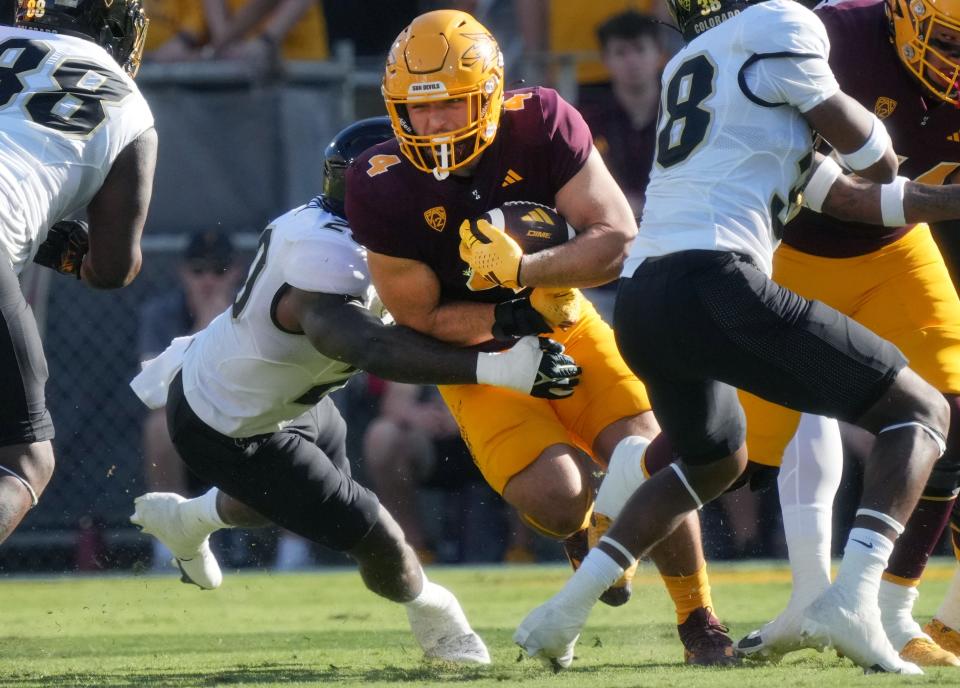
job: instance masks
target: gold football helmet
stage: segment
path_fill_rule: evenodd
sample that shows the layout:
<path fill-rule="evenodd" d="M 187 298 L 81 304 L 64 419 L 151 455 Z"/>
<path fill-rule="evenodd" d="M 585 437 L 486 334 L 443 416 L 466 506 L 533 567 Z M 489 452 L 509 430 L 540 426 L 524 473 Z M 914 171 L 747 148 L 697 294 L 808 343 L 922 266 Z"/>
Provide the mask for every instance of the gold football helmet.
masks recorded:
<path fill-rule="evenodd" d="M 503 102 L 503 57 L 496 41 L 486 28 L 469 14 L 454 10 L 440 10 L 422 14 L 403 30 L 392 45 L 387 59 L 382 91 L 393 129 L 403 154 L 420 170 L 433 173 L 439 180 L 473 160 L 495 139 Z M 469 119 L 465 127 L 439 135 L 418 135 L 412 126 L 407 109 L 410 104 L 454 99 L 466 99 Z"/>
<path fill-rule="evenodd" d="M 890 23 L 891 39 L 903 64 L 933 95 L 942 100 L 960 106 L 960 86 L 957 82 L 960 77 L 960 0 L 886 0 L 886 11 Z"/>

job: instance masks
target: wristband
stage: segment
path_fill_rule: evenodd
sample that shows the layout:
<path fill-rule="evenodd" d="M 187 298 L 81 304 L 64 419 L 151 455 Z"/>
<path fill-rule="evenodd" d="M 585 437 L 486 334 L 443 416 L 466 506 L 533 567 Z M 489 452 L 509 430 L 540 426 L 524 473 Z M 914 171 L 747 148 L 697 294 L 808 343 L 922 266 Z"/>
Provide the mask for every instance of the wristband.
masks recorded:
<path fill-rule="evenodd" d="M 806 206 L 818 213 L 822 213 L 822 207 L 833 184 L 842 173 L 842 169 L 832 158 L 826 157 L 819 164 L 803 190 L 803 201 Z"/>
<path fill-rule="evenodd" d="M 908 224 L 905 215 L 904 203 L 905 191 L 905 185 L 909 181 L 906 177 L 898 176 L 893 182 L 881 186 L 881 213 L 884 226 L 893 227 L 901 227 Z"/>
<path fill-rule="evenodd" d="M 477 383 L 509 388 L 524 393 L 529 393 L 533 387 L 542 355 L 537 337 L 523 337 L 512 348 L 502 352 L 492 353 L 478 353 L 476 368 Z"/>
<path fill-rule="evenodd" d="M 882 122 L 873 114 L 874 123 L 869 137 L 859 149 L 850 153 L 840 155 L 841 159 L 851 169 L 855 171 L 862 171 L 881 160 L 891 145 L 891 140 Z"/>

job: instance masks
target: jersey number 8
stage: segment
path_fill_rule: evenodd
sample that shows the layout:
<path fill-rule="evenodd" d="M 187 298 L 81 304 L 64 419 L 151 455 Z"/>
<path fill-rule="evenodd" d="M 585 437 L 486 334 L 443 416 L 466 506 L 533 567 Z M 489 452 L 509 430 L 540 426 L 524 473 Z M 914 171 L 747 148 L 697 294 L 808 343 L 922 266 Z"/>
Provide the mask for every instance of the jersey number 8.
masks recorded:
<path fill-rule="evenodd" d="M 658 135 L 656 160 L 661 167 L 668 168 L 687 159 L 704 141 L 713 118 L 712 110 L 702 107 L 702 103 L 714 93 L 716 72 L 716 67 L 705 54 L 698 54 L 682 63 L 668 83 L 662 100 L 660 118 L 662 124 Z"/>

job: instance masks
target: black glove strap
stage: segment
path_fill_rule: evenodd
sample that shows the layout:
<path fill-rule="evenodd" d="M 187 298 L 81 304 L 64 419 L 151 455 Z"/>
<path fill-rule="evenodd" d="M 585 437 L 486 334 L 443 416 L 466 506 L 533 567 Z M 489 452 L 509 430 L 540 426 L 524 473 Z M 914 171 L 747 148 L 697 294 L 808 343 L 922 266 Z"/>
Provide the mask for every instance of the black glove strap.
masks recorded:
<path fill-rule="evenodd" d="M 551 328 L 541 314 L 533 307 L 528 298 L 522 298 L 501 302 L 495 306 L 492 333 L 496 339 L 505 340 L 551 332 Z"/>

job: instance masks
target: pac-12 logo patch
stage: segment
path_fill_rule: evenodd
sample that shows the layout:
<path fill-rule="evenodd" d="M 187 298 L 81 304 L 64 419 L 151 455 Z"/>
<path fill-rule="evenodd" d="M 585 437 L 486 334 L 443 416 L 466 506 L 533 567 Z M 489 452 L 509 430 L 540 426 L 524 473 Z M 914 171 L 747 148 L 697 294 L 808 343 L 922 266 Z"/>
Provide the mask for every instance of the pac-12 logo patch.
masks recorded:
<path fill-rule="evenodd" d="M 387 171 L 389 167 L 400 163 L 400 158 L 395 155 L 378 154 L 373 156 L 369 159 L 369 167 L 367 171 L 368 176 L 373 177 L 383 173 Z"/>
<path fill-rule="evenodd" d="M 882 120 L 892 115 L 897 106 L 897 101 L 890 98 L 881 96 L 877 100 L 874 107 L 874 112 L 877 117 Z"/>
<path fill-rule="evenodd" d="M 442 205 L 428 209 L 423 213 L 425 221 L 430 228 L 439 232 L 443 230 L 445 226 L 447 217 L 445 208 Z"/>

